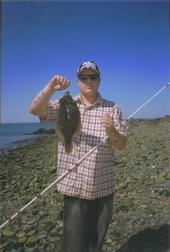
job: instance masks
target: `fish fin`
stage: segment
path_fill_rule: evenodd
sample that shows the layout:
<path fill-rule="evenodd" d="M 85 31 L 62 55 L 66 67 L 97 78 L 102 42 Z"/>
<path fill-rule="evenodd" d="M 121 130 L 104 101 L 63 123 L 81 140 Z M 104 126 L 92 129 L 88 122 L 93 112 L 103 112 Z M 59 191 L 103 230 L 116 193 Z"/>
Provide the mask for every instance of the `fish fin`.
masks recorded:
<path fill-rule="evenodd" d="M 76 131 L 75 130 L 75 135 L 78 135 L 76 136 L 80 135 L 81 129 L 81 120 L 79 120 Z"/>
<path fill-rule="evenodd" d="M 63 138 L 64 137 L 62 133 L 59 129 L 56 129 L 56 133 L 58 137 Z"/>
<path fill-rule="evenodd" d="M 72 142 L 68 143 L 65 143 L 65 151 L 68 155 L 72 150 Z"/>

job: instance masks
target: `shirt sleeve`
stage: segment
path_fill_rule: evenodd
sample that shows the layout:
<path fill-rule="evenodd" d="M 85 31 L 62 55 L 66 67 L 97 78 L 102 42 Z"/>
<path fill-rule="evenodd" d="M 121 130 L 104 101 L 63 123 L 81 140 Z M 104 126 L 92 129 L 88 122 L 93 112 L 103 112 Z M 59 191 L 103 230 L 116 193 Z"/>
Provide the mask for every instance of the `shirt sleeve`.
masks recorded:
<path fill-rule="evenodd" d="M 40 116 L 39 118 L 41 123 L 49 123 L 49 122 L 51 123 L 56 122 L 57 111 L 58 109 L 59 104 L 57 100 L 55 100 L 57 101 L 51 100 L 48 102 L 47 109 L 47 114 L 44 116 Z"/>
<path fill-rule="evenodd" d="M 127 127 L 126 120 L 122 118 L 122 113 L 118 105 L 116 103 L 113 107 L 113 118 L 114 126 L 119 133 L 125 135 L 126 137 L 127 133 Z"/>

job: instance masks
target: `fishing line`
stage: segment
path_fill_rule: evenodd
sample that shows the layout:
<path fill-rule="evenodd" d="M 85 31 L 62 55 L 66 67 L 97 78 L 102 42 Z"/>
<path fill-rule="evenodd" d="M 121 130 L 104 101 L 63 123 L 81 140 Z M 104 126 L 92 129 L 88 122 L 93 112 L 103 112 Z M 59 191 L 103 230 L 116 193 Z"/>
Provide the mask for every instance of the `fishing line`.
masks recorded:
<path fill-rule="evenodd" d="M 80 159 L 70 168 L 55 180 L 50 184 L 42 191 L 39 193 L 31 200 L 25 205 L 22 208 L 18 209 L 17 210 L 15 214 L 14 214 L 9 218 L 2 224 L 0 226 L 0 230 L 8 224 L 22 212 L 35 201 L 39 198 L 46 192 L 54 185 L 59 182 L 69 173 L 78 167 L 79 164 L 88 156 L 95 150 L 104 142 L 108 139 L 108 136 L 104 137 L 99 143 L 88 152 Z M 128 120 L 144 107 L 149 103 L 165 89 L 170 86 L 170 82 L 165 85 L 152 96 L 142 105 L 130 115 L 127 119 Z"/>

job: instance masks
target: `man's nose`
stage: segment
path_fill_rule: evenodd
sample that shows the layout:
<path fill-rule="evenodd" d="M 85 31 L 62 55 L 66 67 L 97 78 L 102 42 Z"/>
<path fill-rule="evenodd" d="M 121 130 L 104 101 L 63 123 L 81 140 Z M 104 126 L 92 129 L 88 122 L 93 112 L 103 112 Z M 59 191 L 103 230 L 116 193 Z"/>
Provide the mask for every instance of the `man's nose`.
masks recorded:
<path fill-rule="evenodd" d="M 85 82 L 91 83 L 92 81 L 90 77 L 87 77 L 87 81 Z"/>

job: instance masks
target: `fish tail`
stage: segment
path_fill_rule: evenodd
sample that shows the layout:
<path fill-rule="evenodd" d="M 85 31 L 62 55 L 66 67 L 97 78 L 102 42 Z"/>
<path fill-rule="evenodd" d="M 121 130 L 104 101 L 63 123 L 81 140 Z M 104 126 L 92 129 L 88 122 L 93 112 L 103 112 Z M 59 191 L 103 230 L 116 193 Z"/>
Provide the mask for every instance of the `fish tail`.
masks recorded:
<path fill-rule="evenodd" d="M 71 139 L 65 139 L 65 144 L 64 142 L 65 147 L 65 151 L 67 154 L 71 152 L 72 150 L 72 143 Z"/>

